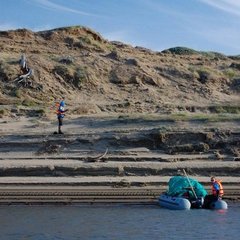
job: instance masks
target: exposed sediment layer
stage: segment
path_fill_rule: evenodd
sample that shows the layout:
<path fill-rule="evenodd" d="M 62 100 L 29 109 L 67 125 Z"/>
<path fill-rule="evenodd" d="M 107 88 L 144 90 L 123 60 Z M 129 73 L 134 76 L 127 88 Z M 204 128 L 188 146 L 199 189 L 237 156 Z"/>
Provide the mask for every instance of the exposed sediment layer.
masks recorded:
<path fill-rule="evenodd" d="M 93 119 L 90 125 L 85 128 L 79 128 L 76 123 L 66 127 L 68 134 L 59 136 L 49 133 L 42 134 L 40 129 L 33 130 L 26 127 L 25 135 L 18 132 L 5 132 L 0 139 L 0 204 L 13 204 L 24 203 L 28 204 L 65 203 L 146 203 L 155 204 L 160 194 L 167 189 L 167 184 L 170 178 L 175 175 L 183 174 L 183 168 L 192 177 L 201 182 L 209 192 L 209 178 L 213 175 L 222 180 L 225 191 L 225 199 L 240 201 L 240 163 L 239 159 L 240 145 L 240 133 L 238 121 L 227 125 L 232 127 L 217 127 L 202 125 L 198 122 L 197 126 L 184 124 L 184 127 L 179 127 L 179 123 L 169 129 L 165 127 L 157 127 L 146 122 L 129 123 L 121 120 L 115 122 L 114 126 L 108 125 L 110 120 L 100 126 L 96 118 L 96 127 L 93 127 Z M 80 119 L 78 124 L 86 123 L 86 119 Z"/>

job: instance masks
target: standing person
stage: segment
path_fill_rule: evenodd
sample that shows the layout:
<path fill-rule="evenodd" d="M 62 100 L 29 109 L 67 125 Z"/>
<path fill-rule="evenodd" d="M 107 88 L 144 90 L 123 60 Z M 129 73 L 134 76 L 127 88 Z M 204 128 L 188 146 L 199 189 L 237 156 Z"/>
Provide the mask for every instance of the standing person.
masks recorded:
<path fill-rule="evenodd" d="M 221 199 L 224 194 L 223 185 L 222 187 L 221 181 L 216 179 L 215 177 L 211 177 L 211 188 L 212 194 L 206 196 L 204 200 L 204 208 L 210 208 L 210 204 L 213 202 L 219 200 L 217 199 Z"/>
<path fill-rule="evenodd" d="M 62 133 L 61 128 L 63 124 L 63 119 L 65 114 L 64 113 L 68 110 L 65 110 L 65 100 L 64 102 L 65 98 L 63 96 L 59 104 L 58 105 L 57 115 L 58 121 L 58 134 L 63 134 L 63 131 Z"/>

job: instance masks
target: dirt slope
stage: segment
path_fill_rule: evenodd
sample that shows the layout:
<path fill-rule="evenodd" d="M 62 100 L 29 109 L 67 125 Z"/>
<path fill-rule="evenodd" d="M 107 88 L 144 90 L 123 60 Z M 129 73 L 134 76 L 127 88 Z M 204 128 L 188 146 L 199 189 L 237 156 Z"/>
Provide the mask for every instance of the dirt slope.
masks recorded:
<path fill-rule="evenodd" d="M 128 113 L 166 113 L 178 111 L 216 111 L 216 108 L 230 106 L 232 111 L 239 111 L 240 95 L 240 56 L 232 57 L 210 52 L 198 52 L 191 49 L 177 47 L 160 52 L 156 52 L 139 47 L 134 47 L 118 42 L 110 42 L 104 39 L 97 33 L 85 27 L 76 26 L 39 32 L 34 32 L 24 29 L 0 32 L 0 48 L 1 52 L 0 67 L 0 105 L 18 104 L 32 107 L 37 106 L 49 106 L 63 94 L 66 98 L 74 114 L 86 114 L 107 112 Z M 31 84 L 27 85 L 13 81 L 20 74 L 19 61 L 22 54 L 26 55 L 28 66 L 34 70 L 34 75 L 31 79 Z"/>

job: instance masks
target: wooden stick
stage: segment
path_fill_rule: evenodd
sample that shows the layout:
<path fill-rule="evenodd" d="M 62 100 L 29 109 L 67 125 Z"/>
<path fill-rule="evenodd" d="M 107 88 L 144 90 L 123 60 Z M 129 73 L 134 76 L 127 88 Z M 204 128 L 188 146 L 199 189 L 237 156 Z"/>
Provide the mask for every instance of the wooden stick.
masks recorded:
<path fill-rule="evenodd" d="M 187 178 L 189 184 L 193 193 L 195 198 L 198 199 L 198 198 L 194 189 L 192 185 L 186 172 L 184 168 L 183 171 L 185 175 Z"/>

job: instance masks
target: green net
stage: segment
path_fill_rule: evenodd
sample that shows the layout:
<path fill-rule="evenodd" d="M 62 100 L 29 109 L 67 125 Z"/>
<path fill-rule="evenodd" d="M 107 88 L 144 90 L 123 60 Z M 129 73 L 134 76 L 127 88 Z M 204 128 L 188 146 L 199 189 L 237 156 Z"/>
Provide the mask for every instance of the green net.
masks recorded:
<path fill-rule="evenodd" d="M 182 197 L 182 196 L 191 198 L 195 198 L 193 191 L 191 190 L 191 186 L 192 186 L 198 198 L 207 196 L 207 192 L 204 188 L 198 181 L 194 179 L 181 176 L 173 176 L 169 181 L 168 185 L 168 189 L 167 194 L 170 196 L 177 196 Z"/>

